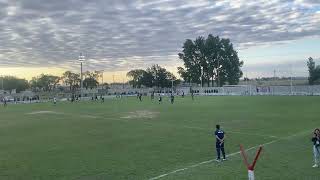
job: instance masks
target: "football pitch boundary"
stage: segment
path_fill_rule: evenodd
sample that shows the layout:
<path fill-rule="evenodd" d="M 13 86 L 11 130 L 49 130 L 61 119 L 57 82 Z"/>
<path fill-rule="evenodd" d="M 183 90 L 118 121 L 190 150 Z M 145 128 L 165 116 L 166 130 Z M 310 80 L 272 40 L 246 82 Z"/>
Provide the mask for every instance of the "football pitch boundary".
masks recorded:
<path fill-rule="evenodd" d="M 262 136 L 270 138 L 274 138 L 274 140 L 261 144 L 246 149 L 246 151 L 250 151 L 251 150 L 259 147 L 260 146 L 264 146 L 272 144 L 280 141 L 283 140 L 289 139 L 297 136 L 304 135 L 307 133 L 312 133 L 313 129 L 312 130 L 304 131 L 284 137 L 280 138 L 276 136 L 266 135 L 251 133 L 249 133 L 236 132 L 231 131 L 227 133 L 234 134 L 242 134 L 247 135 Z M 213 159 L 201 162 L 178 169 L 171 171 L 168 172 L 154 177 L 148 178 L 148 180 L 155 180 L 163 178 L 167 176 L 188 170 L 194 168 L 201 166 L 201 165 L 210 163 L 216 160 L 214 159 Z M 85 114 L 73 114 L 57 112 L 48 113 L 50 114 L 62 115 L 71 116 L 77 116 L 81 118 L 92 118 L 96 119 L 97 118 L 126 122 L 131 121 L 129 120 L 116 117 L 104 117 L 99 115 L 97 116 Z M 183 126 L 182 124 L 181 128 L 193 129 L 204 130 L 209 131 L 210 129 L 209 128 L 205 128 L 192 126 Z M 241 153 L 241 151 L 236 152 L 225 155 L 228 157 L 231 157 L 237 155 Z M 144 123 L 142 124 L 154 125 L 153 123 L 144 121 L 139 121 Z M 35 115 L 39 113 L 32 114 L 34 113 L 25 113 L 31 115 Z M 44 110 L 44 115 L 48 112 Z M 170 125 L 166 123 L 162 125 Z"/>
<path fill-rule="evenodd" d="M 163 174 L 160 175 L 155 177 L 150 178 L 147 180 L 155 180 L 163 178 L 170 175 L 175 174 L 179 172 L 186 171 L 186 170 L 200 166 L 204 164 L 207 164 L 212 162 L 216 160 L 214 159 L 210 159 L 212 160 L 209 160 L 198 163 L 179 169 Z M 312 132 L 312 130 L 307 130 L 309 131 L 303 131 L 286 137 L 277 139 L 272 141 L 270 141 L 266 143 L 254 146 L 247 149 L 246 150 L 246 151 L 250 151 L 251 150 L 259 147 L 260 146 L 264 146 L 272 144 L 280 141 L 283 140 L 289 139 L 297 136 L 304 135 L 308 133 Z M 241 153 L 241 151 L 239 151 L 227 155 L 227 157 L 231 157 Z"/>

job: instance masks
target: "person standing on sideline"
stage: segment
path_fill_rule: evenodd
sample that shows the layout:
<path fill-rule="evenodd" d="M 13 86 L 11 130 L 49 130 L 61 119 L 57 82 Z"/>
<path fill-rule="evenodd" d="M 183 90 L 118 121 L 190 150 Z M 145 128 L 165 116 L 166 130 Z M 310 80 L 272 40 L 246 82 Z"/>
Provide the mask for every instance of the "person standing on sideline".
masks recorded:
<path fill-rule="evenodd" d="M 216 160 L 217 162 L 221 162 L 221 155 L 220 157 L 221 151 L 223 156 L 223 161 L 227 160 L 226 159 L 225 151 L 224 147 L 225 139 L 225 133 L 224 131 L 220 129 L 220 125 L 216 125 L 215 138 L 216 136 L 216 146 L 217 156 Z"/>
<path fill-rule="evenodd" d="M 319 161 L 320 157 L 320 131 L 318 128 L 314 130 L 314 134 L 311 140 L 312 140 L 313 144 L 313 148 L 314 160 L 315 164 L 311 167 L 315 168 L 319 167 L 320 159 Z"/>

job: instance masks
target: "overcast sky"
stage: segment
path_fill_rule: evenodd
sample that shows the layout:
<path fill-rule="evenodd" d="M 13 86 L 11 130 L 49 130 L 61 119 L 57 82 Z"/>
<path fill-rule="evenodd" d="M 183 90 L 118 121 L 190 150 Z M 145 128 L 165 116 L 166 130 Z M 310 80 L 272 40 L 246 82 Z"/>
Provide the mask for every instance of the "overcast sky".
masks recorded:
<path fill-rule="evenodd" d="M 49 0 L 0 0 L 0 70 L 2 74 L 6 73 L 15 74 L 14 69 L 27 73 L 28 69 L 38 68 L 40 72 L 34 71 L 28 73 L 41 73 L 42 68 L 53 69 L 74 69 L 79 66 L 76 60 L 81 51 L 86 57 L 85 69 L 90 70 L 103 70 L 114 73 L 126 71 L 133 68 L 143 68 L 155 63 L 165 66 L 171 71 L 175 71 L 176 67 L 183 64 L 177 55 L 181 50 L 182 45 L 185 39 L 194 39 L 198 36 L 212 34 L 231 39 L 239 53 L 240 58 L 245 62 L 244 72 L 250 76 L 266 76 L 273 75 L 274 70 L 283 75 L 288 74 L 291 68 L 299 75 L 307 75 L 305 64 L 307 57 L 312 56 L 318 60 L 320 56 L 320 0 L 168 0 Z"/>

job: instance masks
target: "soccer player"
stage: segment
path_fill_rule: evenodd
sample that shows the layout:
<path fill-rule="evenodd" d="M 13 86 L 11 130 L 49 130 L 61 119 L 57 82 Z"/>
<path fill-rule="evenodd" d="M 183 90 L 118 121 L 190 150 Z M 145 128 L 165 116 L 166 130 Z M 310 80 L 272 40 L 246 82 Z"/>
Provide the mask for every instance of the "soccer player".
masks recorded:
<path fill-rule="evenodd" d="M 141 94 L 140 92 L 139 97 L 140 103 L 142 100 L 142 92 Z"/>
<path fill-rule="evenodd" d="M 56 105 L 57 101 L 56 97 L 53 98 L 54 105 Z"/>
<path fill-rule="evenodd" d="M 7 101 L 5 97 L 3 99 L 4 107 L 7 107 Z"/>
<path fill-rule="evenodd" d="M 193 101 L 194 99 L 194 94 L 193 90 L 191 90 L 191 95 Z"/>
<path fill-rule="evenodd" d="M 319 167 L 320 149 L 320 131 L 319 129 L 315 129 L 314 134 L 313 138 L 312 136 L 313 147 L 313 151 L 315 164 L 311 167 L 315 168 Z"/>
<path fill-rule="evenodd" d="M 221 156 L 220 158 L 221 151 L 223 156 L 223 161 L 227 160 L 226 159 L 225 151 L 224 147 L 225 139 L 225 133 L 224 131 L 220 129 L 220 125 L 216 125 L 215 138 L 216 136 L 216 146 L 217 156 L 216 160 L 217 162 L 221 162 Z"/>
<path fill-rule="evenodd" d="M 100 99 L 103 104 L 104 102 L 104 98 L 101 94 L 100 96 Z"/>
<path fill-rule="evenodd" d="M 171 93 L 170 100 L 172 105 L 174 102 L 174 95 Z"/>
<path fill-rule="evenodd" d="M 160 105 L 162 102 L 162 98 L 160 93 L 159 95 L 159 99 L 158 100 Z"/>

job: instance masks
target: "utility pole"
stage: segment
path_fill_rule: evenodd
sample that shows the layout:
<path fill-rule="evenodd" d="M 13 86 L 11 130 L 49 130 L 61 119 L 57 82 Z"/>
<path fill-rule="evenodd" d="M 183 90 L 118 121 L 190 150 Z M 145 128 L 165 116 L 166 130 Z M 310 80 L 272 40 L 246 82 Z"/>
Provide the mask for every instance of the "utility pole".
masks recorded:
<path fill-rule="evenodd" d="M 102 85 L 103 87 L 104 81 L 104 70 L 99 71 L 101 72 Z"/>
<path fill-rule="evenodd" d="M 201 65 L 201 89 L 203 86 L 203 67 Z"/>
<path fill-rule="evenodd" d="M 217 81 L 218 87 L 220 87 L 219 76 L 219 67 L 220 69 L 219 62 L 219 58 L 218 56 L 217 62 L 218 66 L 217 67 Z"/>
<path fill-rule="evenodd" d="M 80 63 L 81 68 L 80 69 L 80 90 L 81 98 L 80 99 L 84 98 L 83 97 L 82 91 L 83 87 L 83 63 L 85 60 L 85 56 L 80 53 L 79 59 L 78 59 Z"/>
<path fill-rule="evenodd" d="M 293 77 L 292 65 L 291 63 L 290 69 L 291 73 L 290 74 L 290 87 L 291 95 L 293 95 L 293 80 L 292 77 L 293 79 L 292 75 Z"/>

